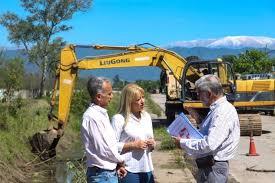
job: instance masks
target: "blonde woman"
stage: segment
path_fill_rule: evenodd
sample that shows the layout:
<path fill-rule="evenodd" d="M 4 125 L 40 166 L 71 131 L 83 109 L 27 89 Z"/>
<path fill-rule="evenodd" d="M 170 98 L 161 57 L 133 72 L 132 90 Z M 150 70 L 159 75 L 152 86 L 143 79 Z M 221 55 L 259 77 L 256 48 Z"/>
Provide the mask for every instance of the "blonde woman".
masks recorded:
<path fill-rule="evenodd" d="M 124 155 L 125 161 L 125 167 L 128 172 L 126 176 L 119 181 L 125 183 L 154 183 L 153 170 L 153 166 L 151 157 L 151 153 L 155 146 L 155 143 L 153 135 L 152 121 L 150 116 L 144 109 L 144 104 L 145 100 L 144 95 L 144 90 L 136 84 L 128 84 L 122 89 L 120 104 L 118 114 L 114 115 L 112 119 L 112 125 L 116 134 L 117 139 L 120 143 L 119 148 L 119 152 Z"/>

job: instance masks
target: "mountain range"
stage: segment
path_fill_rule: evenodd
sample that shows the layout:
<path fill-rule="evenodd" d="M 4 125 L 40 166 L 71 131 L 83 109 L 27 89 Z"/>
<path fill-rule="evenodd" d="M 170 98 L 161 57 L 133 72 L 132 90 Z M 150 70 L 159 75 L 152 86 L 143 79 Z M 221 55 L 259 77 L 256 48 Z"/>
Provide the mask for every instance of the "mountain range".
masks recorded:
<path fill-rule="evenodd" d="M 175 52 L 184 57 L 193 56 L 197 56 L 201 59 L 215 59 L 224 55 L 238 55 L 245 52 L 246 50 L 256 48 L 268 52 L 270 52 L 269 57 L 275 57 L 275 50 L 271 50 L 275 48 L 275 39 L 273 38 L 262 37 L 240 36 L 229 36 L 219 39 L 198 40 L 188 41 L 180 41 L 172 43 L 165 47 L 165 48 Z M 129 81 L 142 80 L 158 80 L 160 73 L 160 69 L 155 67 L 143 67 L 141 68 L 125 68 L 105 69 L 101 69 L 85 71 L 81 71 L 80 74 L 81 77 L 86 77 L 91 74 L 110 78 L 114 78 L 115 75 L 119 75 L 120 79 Z M 94 55 L 92 56 L 114 53 L 114 51 L 106 50 L 100 50 L 82 49 L 77 51 L 77 57 L 80 58 L 89 55 Z M 22 57 L 28 59 L 18 50 L 12 49 L 14 50 L 5 50 L 4 55 L 9 58 L 16 57 Z M 37 67 L 30 63 L 26 62 L 25 69 L 26 67 L 27 72 L 38 72 Z"/>
<path fill-rule="evenodd" d="M 261 36 L 228 36 L 223 38 L 215 39 L 196 40 L 186 41 L 178 41 L 171 43 L 167 46 L 168 48 L 175 47 L 185 47 L 189 48 L 196 47 L 217 48 L 227 48 L 236 49 L 249 47 L 250 48 L 264 48 L 275 49 L 275 38 L 265 37 Z"/>

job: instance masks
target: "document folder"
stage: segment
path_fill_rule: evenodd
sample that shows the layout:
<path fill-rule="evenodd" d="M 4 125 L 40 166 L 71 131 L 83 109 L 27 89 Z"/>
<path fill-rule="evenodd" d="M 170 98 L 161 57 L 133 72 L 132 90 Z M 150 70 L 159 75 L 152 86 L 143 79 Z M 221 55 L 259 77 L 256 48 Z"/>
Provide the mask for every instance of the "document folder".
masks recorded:
<path fill-rule="evenodd" d="M 171 124 L 167 129 L 167 132 L 172 136 L 184 138 L 189 139 L 202 139 L 203 137 L 203 136 L 192 124 L 189 120 L 184 113 L 180 113 L 177 117 Z"/>

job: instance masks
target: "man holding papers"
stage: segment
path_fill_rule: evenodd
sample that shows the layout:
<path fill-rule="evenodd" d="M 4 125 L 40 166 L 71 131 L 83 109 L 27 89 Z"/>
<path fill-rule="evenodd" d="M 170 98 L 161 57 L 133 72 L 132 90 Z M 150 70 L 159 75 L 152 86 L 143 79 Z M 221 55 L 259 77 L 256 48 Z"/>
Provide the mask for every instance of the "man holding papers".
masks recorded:
<path fill-rule="evenodd" d="M 203 138 L 193 138 L 185 135 L 175 137 L 175 143 L 193 157 L 196 158 L 196 162 L 199 169 L 197 180 L 198 182 L 219 183 L 227 182 L 227 179 L 229 171 L 229 165 L 228 160 L 232 159 L 236 152 L 240 137 L 240 126 L 237 112 L 233 105 L 227 101 L 226 97 L 223 95 L 223 91 L 221 83 L 218 77 L 214 75 L 205 75 L 196 81 L 195 85 L 198 96 L 202 103 L 210 108 L 210 109 L 206 117 L 199 123 L 199 131 Z M 197 113 L 195 109 L 189 108 L 185 108 L 195 120 L 200 120 L 199 114 Z"/>

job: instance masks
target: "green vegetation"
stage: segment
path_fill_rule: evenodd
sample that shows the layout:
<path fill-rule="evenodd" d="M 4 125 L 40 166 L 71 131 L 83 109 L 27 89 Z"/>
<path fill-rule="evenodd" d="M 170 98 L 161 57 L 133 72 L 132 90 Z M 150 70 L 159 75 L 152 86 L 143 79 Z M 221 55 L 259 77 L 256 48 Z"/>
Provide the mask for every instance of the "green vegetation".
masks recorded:
<path fill-rule="evenodd" d="M 30 180 L 34 176 L 32 170 L 33 166 L 39 161 L 35 155 L 31 153 L 31 147 L 29 143 L 29 138 L 37 132 L 47 129 L 49 124 L 47 118 L 47 114 L 49 111 L 49 106 L 48 102 L 44 99 L 36 100 L 24 100 L 20 98 L 13 100 L 9 103 L 0 103 L 0 110 L 1 114 L 0 119 L 0 139 L 1 143 L 0 148 L 0 177 L 3 182 L 29 182 L 24 180 Z M 69 122 L 66 128 L 65 138 L 74 139 L 67 142 L 63 149 L 66 148 L 79 139 L 74 137 L 79 135 L 79 129 L 80 119 L 75 113 L 71 113 Z M 41 164 L 42 167 L 46 165 Z M 22 176 L 17 176 L 20 174 Z"/>
<path fill-rule="evenodd" d="M 24 72 L 23 60 L 18 58 L 13 58 L 15 59 L 9 59 L 8 61 L 4 62 L 2 66 L 0 66 L 0 72 L 2 73 L 3 81 L 3 87 L 6 89 L 4 93 L 4 99 L 9 102 L 12 98 L 14 94 L 15 91 L 17 91 L 22 88 L 22 87 Z"/>
<path fill-rule="evenodd" d="M 156 141 L 160 141 L 161 142 L 160 146 L 160 150 L 172 150 L 176 148 L 173 140 L 170 136 L 166 130 L 166 128 L 164 127 L 158 127 L 160 128 L 155 128 L 154 131 L 154 136 L 156 140 Z"/>
<path fill-rule="evenodd" d="M 158 117 L 161 116 L 162 112 L 162 110 L 160 106 L 153 101 L 148 93 L 145 93 L 145 101 L 146 99 L 145 104 L 147 107 L 147 112 L 154 114 L 156 114 Z"/>
<path fill-rule="evenodd" d="M 267 53 L 265 52 L 254 49 L 250 50 L 248 50 L 244 53 L 240 54 L 239 56 L 231 55 L 223 56 L 223 60 L 226 61 L 230 62 L 234 64 L 234 70 L 236 73 L 245 74 L 249 74 L 266 73 L 270 73 L 272 70 L 272 66 L 275 66 L 275 62 L 274 58 L 273 60 L 269 58 Z"/>
<path fill-rule="evenodd" d="M 188 162 L 185 161 L 184 155 L 184 151 L 181 149 L 176 148 L 174 141 L 170 136 L 166 130 L 166 127 L 159 127 L 154 129 L 154 136 L 156 141 L 160 141 L 160 144 L 158 148 L 159 149 L 163 151 L 169 151 L 173 153 L 174 157 L 174 162 L 176 162 L 172 164 L 166 165 L 162 168 L 179 168 L 183 169 L 187 167 L 188 166 L 190 166 Z"/>
<path fill-rule="evenodd" d="M 28 137 L 36 131 L 46 128 L 47 122 L 45 116 L 40 115 L 46 112 L 48 106 L 46 102 L 41 100 L 37 101 L 32 100 L 28 101 L 24 101 L 20 99 L 13 101 L 9 106 L 6 104 L 1 104 L 0 108 L 1 114 L 0 125 L 5 127 L 0 130 L 1 145 L 0 149 L 1 149 L 0 159 L 4 162 L 14 164 L 17 156 L 24 156 L 28 154 L 28 148 L 25 143 L 28 143 Z"/>
<path fill-rule="evenodd" d="M 71 113 L 77 114 L 76 115 L 76 116 L 81 117 L 81 116 L 85 111 L 89 105 L 90 101 L 89 98 L 90 98 L 87 90 L 85 89 L 83 90 L 81 90 L 75 91 L 74 95 L 72 99 L 71 106 Z"/>
<path fill-rule="evenodd" d="M 155 90 L 160 88 L 160 81 L 144 80 L 137 80 L 136 83 L 137 84 L 141 87 L 147 92 L 154 92 Z M 119 75 L 115 75 L 113 79 L 113 88 L 117 90 L 121 90 L 123 87 L 129 83 L 128 81 L 124 81 L 120 79 Z"/>
<path fill-rule="evenodd" d="M 82 183 L 86 182 L 86 169 L 84 165 L 83 167 L 83 161 L 82 163 L 77 161 L 71 162 L 73 161 L 69 161 L 68 163 L 67 161 L 67 166 L 69 171 L 74 173 L 73 180 L 74 183 Z"/>
<path fill-rule="evenodd" d="M 177 167 L 184 168 L 186 167 L 186 163 L 184 158 L 183 155 L 184 153 L 182 149 L 175 149 L 173 152 L 175 159 L 175 163 L 179 166 Z"/>
<path fill-rule="evenodd" d="M 40 1 L 34 0 L 21 0 L 21 6 L 26 12 L 26 16 L 23 18 L 16 14 L 11 12 L 6 12 L 0 16 L 0 24 L 6 28 L 9 34 L 8 38 L 10 42 L 23 46 L 29 60 L 40 68 L 42 76 L 40 83 L 40 96 L 42 96 L 47 73 L 51 71 L 55 71 L 55 64 L 52 64 L 60 59 L 60 52 L 61 48 L 65 43 L 60 36 L 60 33 L 70 30 L 73 27 L 66 25 L 73 15 L 79 11 L 85 11 L 89 9 L 91 5 L 91 0 L 69 0 L 71 1 L 47 0 Z"/>
<path fill-rule="evenodd" d="M 115 75 L 113 79 L 113 88 L 116 90 L 122 90 L 122 89 L 125 85 L 129 83 L 128 81 L 124 81 L 120 79 L 119 75 Z"/>
<path fill-rule="evenodd" d="M 113 95 L 113 99 L 112 99 L 110 104 L 108 106 L 107 111 L 108 109 L 108 114 L 110 118 L 115 114 L 117 113 L 119 105 L 120 98 L 120 94 L 118 93 L 114 93 Z"/>
<path fill-rule="evenodd" d="M 13 101 L 9 105 L 6 103 L 1 103 L 0 106 L 1 115 L 0 120 L 0 139 L 1 143 L 0 150 L 0 161 L 4 163 L 0 168 L 0 176 L 4 182 L 12 182 L 12 180 L 23 181 L 17 179 L 17 172 L 22 171 L 17 168 L 25 170 L 23 168 L 25 164 L 35 158 L 30 152 L 30 146 L 28 142 L 28 137 L 41 130 L 42 129 L 46 129 L 47 125 L 47 119 L 45 116 L 48 105 L 45 101 L 41 100 L 29 100 L 29 101 L 18 99 Z M 23 175 L 30 176 L 26 171 Z M 15 171 L 9 172 L 10 169 L 14 169 Z"/>
<path fill-rule="evenodd" d="M 141 87 L 147 92 L 154 92 L 155 90 L 160 88 L 160 81 L 144 80 L 137 80 L 136 83 L 137 84 Z"/>

